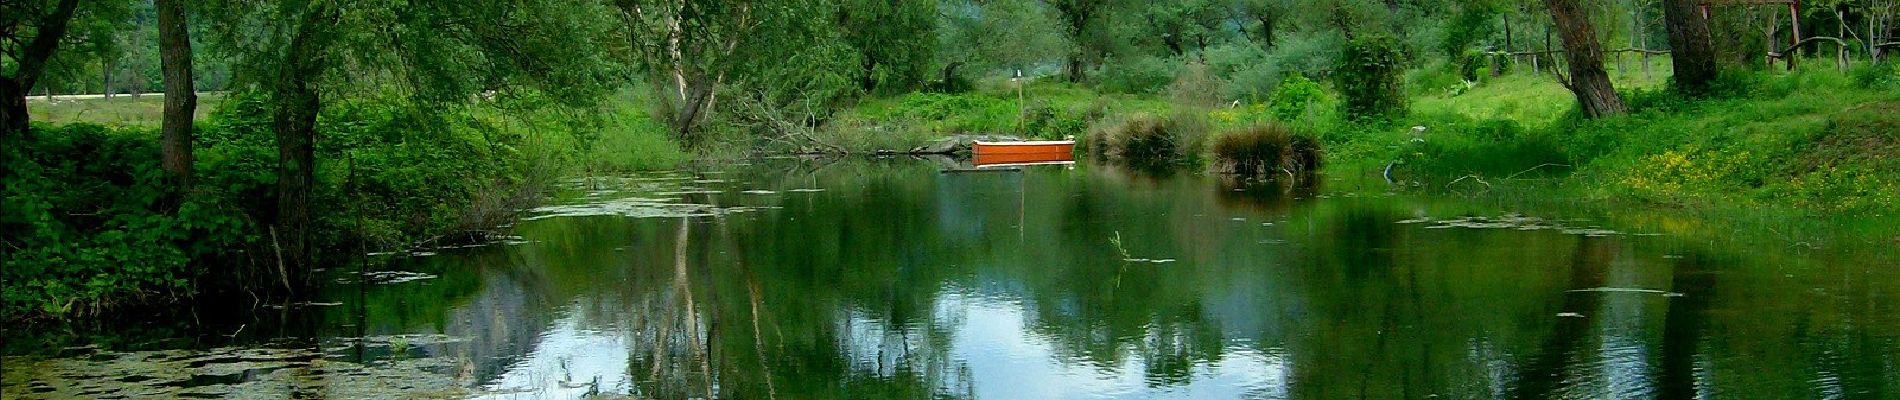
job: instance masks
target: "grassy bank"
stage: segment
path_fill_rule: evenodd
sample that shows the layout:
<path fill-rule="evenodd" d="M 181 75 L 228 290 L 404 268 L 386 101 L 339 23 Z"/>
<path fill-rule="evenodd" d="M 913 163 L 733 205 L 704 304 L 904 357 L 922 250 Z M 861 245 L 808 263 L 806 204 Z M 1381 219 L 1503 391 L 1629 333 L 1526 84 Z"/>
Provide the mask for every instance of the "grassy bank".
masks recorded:
<path fill-rule="evenodd" d="M 1567 102 L 1557 109 L 1528 113 L 1521 111 L 1549 103 L 1550 96 L 1567 95 L 1558 84 L 1545 80 L 1516 78 L 1497 81 L 1460 96 L 1418 98 L 1418 112 L 1406 124 L 1428 127 L 1419 141 L 1390 129 L 1370 131 L 1360 144 L 1385 144 L 1385 157 L 1371 158 L 1396 160 L 1413 181 L 1429 184 L 1457 178 L 1488 182 L 1526 178 L 1563 177 L 1567 187 L 1588 198 L 1629 200 L 1658 205 L 1705 208 L 1788 207 L 1822 213 L 1853 213 L 1892 218 L 1900 208 L 1900 161 L 1900 85 L 1892 67 L 1842 72 L 1824 64 L 1794 72 L 1738 72 L 1724 78 L 1725 92 L 1714 99 L 1686 100 L 1655 86 L 1625 90 L 1634 111 L 1631 115 L 1591 121 L 1577 120 Z"/>

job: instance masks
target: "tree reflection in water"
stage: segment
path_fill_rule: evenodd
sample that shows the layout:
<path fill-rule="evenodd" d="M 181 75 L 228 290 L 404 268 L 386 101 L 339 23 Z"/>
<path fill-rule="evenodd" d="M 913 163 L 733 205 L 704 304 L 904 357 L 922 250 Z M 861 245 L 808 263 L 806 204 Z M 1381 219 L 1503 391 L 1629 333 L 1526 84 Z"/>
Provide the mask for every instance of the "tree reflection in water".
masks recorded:
<path fill-rule="evenodd" d="M 1187 175 L 1134 174 L 1096 165 L 999 173 L 941 173 L 929 162 L 889 161 L 779 161 L 621 180 L 627 194 L 748 211 L 653 217 L 651 212 L 538 219 L 516 227 L 526 244 L 455 251 L 386 267 L 440 275 L 439 279 L 392 285 L 337 285 L 334 298 L 360 305 L 310 310 L 306 324 L 269 333 L 334 338 L 440 333 L 457 340 L 368 349 L 359 359 L 371 364 L 399 358 L 457 360 L 442 374 L 457 375 L 472 394 L 501 398 L 574 398 L 593 392 L 642 398 L 1603 398 L 1607 397 L 1892 398 L 1900 388 L 1899 301 L 1900 263 L 1876 246 L 1851 245 L 1801 252 L 1664 230 L 1658 237 L 1506 224 L 1399 224 L 1401 220 L 1544 213 L 1544 224 L 1586 225 L 1565 209 L 1505 209 L 1492 203 L 1218 181 Z M 7 362 L 7 389 L 49 381 Z M 1613 215 L 1621 224 L 1644 225 L 1642 215 Z"/>

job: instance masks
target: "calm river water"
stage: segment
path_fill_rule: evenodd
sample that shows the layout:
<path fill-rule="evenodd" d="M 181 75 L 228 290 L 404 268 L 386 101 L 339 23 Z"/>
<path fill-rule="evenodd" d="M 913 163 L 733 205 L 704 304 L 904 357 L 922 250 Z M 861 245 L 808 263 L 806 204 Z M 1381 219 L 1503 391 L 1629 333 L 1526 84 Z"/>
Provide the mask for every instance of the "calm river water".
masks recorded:
<path fill-rule="evenodd" d="M 1223 399 L 1625 398 L 1900 399 L 1900 264 L 1891 240 L 1828 240 L 1782 232 L 1726 232 L 1704 221 L 1564 209 L 1530 210 L 1444 196 L 1230 184 L 1191 174 L 1159 176 L 1090 165 L 993 172 L 947 172 L 944 162 L 904 158 L 874 161 L 773 160 L 692 171 L 574 180 L 562 189 L 569 200 L 529 212 L 503 243 L 396 255 L 391 262 L 326 271 L 327 291 L 314 302 L 213 318 L 206 312 L 46 332 L 10 331 L 1 386 L 6 398 L 214 397 L 567 399 L 585 397 L 791 399 L 965 398 L 1006 399 L 1188 398 Z"/>

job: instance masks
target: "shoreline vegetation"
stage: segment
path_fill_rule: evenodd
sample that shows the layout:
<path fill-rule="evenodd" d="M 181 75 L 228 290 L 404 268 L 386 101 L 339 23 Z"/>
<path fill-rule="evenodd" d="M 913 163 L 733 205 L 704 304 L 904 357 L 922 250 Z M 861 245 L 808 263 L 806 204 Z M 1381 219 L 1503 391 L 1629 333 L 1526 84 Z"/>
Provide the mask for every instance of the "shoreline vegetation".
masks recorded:
<path fill-rule="evenodd" d="M 32 41 L 0 50 L 0 163 L 4 163 L 4 287 L 0 289 L 0 320 L 60 320 L 207 297 L 287 300 L 309 291 L 313 270 L 371 254 L 492 238 L 557 180 L 781 154 L 891 155 L 960 135 L 1004 135 L 1033 139 L 1075 138 L 1085 156 L 1135 168 L 1323 184 L 1329 190 L 1461 195 L 1507 203 L 1546 198 L 1587 207 L 1660 209 L 1719 220 L 1829 220 L 1884 241 L 1900 216 L 1900 64 L 1891 57 L 1894 5 L 1844 5 L 1808 12 L 1815 21 L 1794 28 L 1839 36 L 1785 50 L 1754 10 L 1695 19 L 1682 0 L 1585 5 L 1569 0 L 1530 2 L 1201 0 L 1150 4 L 1089 0 L 995 1 L 926 0 L 753 3 L 709 2 L 691 7 L 652 7 L 644 1 L 543 0 L 416 10 L 376 3 L 342 8 L 328 3 L 30 0 L 3 22 Z M 160 92 L 201 95 L 59 99 L 70 94 Z"/>

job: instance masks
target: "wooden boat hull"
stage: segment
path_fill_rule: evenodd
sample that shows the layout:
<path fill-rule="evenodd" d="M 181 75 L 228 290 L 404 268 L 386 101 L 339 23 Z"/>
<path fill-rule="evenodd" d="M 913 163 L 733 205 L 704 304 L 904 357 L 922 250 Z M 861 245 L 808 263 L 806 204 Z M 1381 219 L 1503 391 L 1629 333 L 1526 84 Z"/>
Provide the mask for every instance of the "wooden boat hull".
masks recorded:
<path fill-rule="evenodd" d="M 1014 142 L 979 142 L 974 144 L 974 162 L 978 167 L 1005 165 L 1031 165 L 1073 163 L 1073 159 L 1074 141 Z"/>
<path fill-rule="evenodd" d="M 974 154 L 979 155 L 1022 154 L 1049 154 L 1058 153 L 1067 155 L 1072 153 L 1075 145 L 1075 141 L 1042 141 L 1020 142 L 987 142 L 979 141 L 974 144 Z"/>

